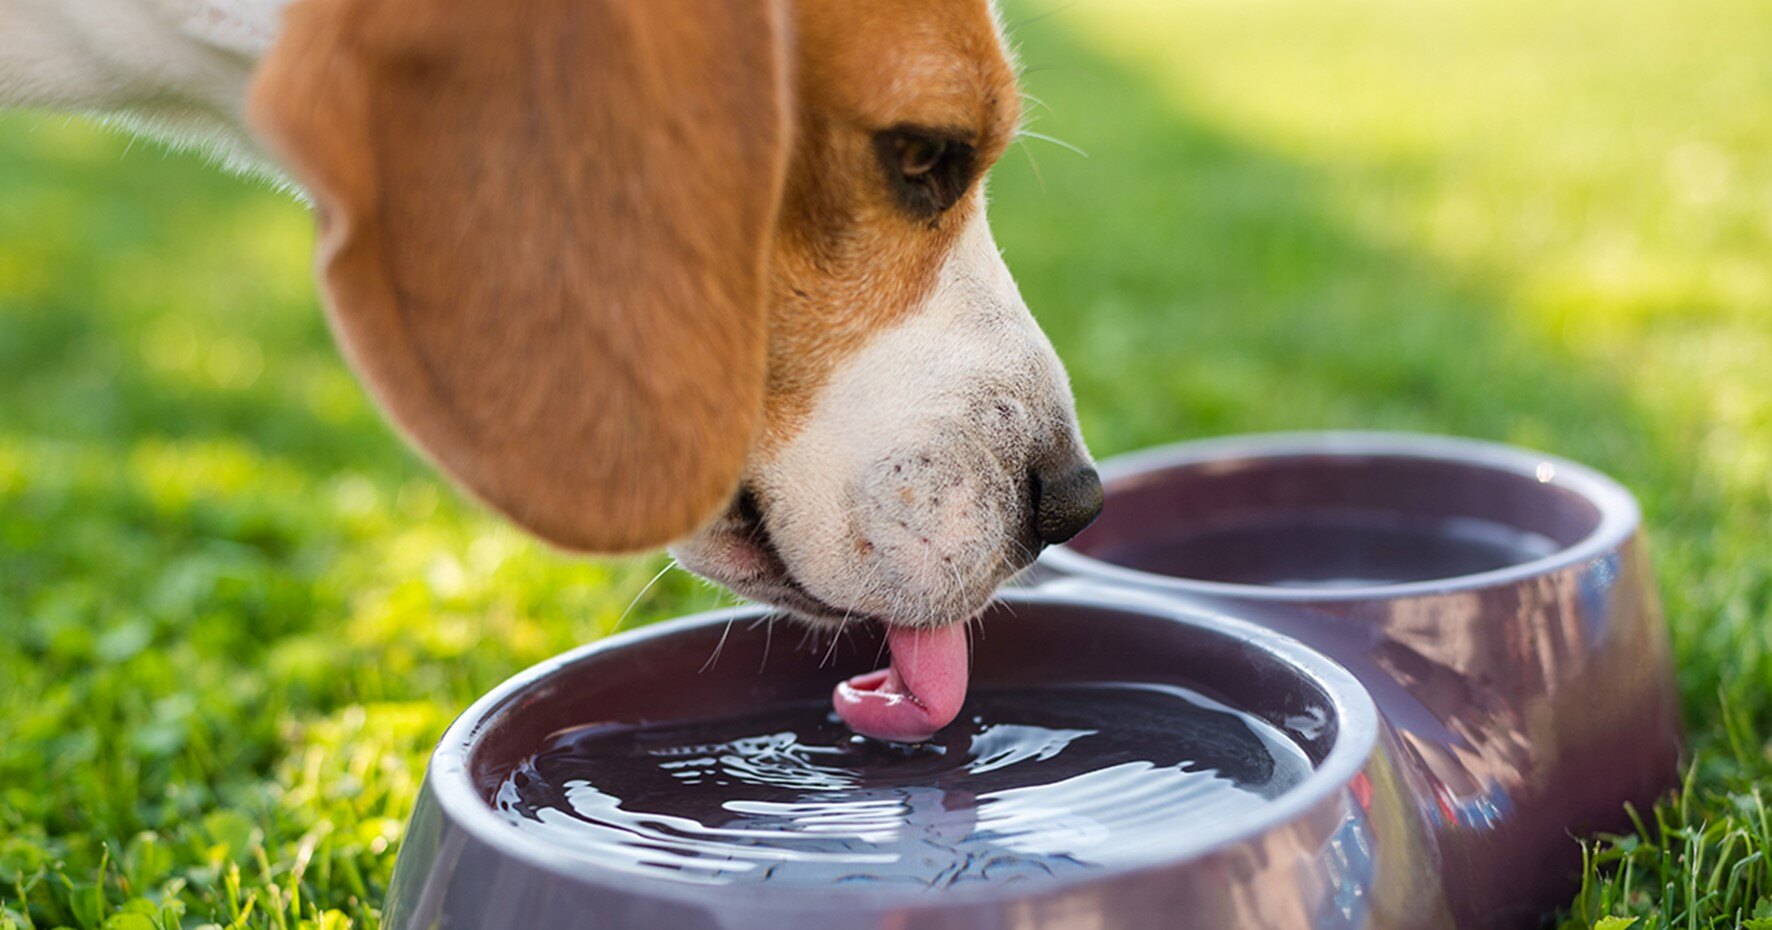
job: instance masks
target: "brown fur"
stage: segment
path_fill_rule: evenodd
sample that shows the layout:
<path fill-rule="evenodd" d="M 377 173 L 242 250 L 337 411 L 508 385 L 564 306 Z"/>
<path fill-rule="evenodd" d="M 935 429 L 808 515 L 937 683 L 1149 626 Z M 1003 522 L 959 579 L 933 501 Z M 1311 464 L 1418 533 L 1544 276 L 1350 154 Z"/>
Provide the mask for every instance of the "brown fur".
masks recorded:
<path fill-rule="evenodd" d="M 871 334 L 916 308 L 929 289 L 970 214 L 984 206 L 977 188 L 936 222 L 909 216 L 892 201 L 873 148 L 873 133 L 904 124 L 956 130 L 970 136 L 979 151 L 978 171 L 981 175 L 1011 141 L 1020 110 L 1013 74 L 1004 57 L 984 0 L 908 0 L 904 2 L 855 2 L 851 0 L 800 0 L 797 6 L 797 136 L 771 262 L 770 377 L 762 455 L 790 440 L 829 374 Z"/>
<path fill-rule="evenodd" d="M 1017 113 L 1012 81 L 982 0 L 919 0 L 909 3 L 802 0 L 794 11 L 728 0 L 298 0 L 253 85 L 251 123 L 315 197 L 329 317 L 349 357 L 401 429 L 467 489 L 539 536 L 569 548 L 611 552 L 654 546 L 691 533 L 730 500 L 746 461 L 789 438 L 829 374 L 872 333 L 910 311 L 927 291 L 978 192 L 932 223 L 894 207 L 872 144 L 873 132 L 906 123 L 963 131 L 976 140 L 980 172 L 1007 144 Z"/>

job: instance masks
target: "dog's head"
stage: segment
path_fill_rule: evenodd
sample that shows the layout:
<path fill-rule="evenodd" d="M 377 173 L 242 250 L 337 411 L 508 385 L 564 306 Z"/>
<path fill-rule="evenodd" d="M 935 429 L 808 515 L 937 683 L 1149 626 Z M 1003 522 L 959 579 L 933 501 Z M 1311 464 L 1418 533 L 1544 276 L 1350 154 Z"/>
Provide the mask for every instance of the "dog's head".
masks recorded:
<path fill-rule="evenodd" d="M 900 624 L 935 625 L 970 616 L 1002 580 L 1094 517 L 1101 493 L 1077 430 L 1064 371 L 1019 296 L 985 224 L 983 176 L 1016 132 L 1019 102 L 999 30 L 984 0 L 736 2 L 729 0 L 298 0 L 253 86 L 253 126 L 315 197 L 330 318 L 349 356 L 400 428 L 466 489 L 535 534 L 569 549 L 610 552 L 669 544 L 685 567 L 816 621 L 869 615 Z"/>

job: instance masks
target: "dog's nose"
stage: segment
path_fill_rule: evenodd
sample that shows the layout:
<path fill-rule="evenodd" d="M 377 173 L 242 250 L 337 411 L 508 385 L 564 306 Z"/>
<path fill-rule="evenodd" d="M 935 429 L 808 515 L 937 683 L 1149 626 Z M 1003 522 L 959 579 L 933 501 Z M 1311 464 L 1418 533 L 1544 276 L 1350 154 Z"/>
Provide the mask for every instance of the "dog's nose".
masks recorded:
<path fill-rule="evenodd" d="M 1071 539 L 1096 519 L 1103 506 L 1103 491 L 1098 474 L 1093 467 L 1082 465 L 1065 471 L 1045 474 L 1036 470 L 1031 476 L 1035 533 L 1044 544 L 1059 544 Z"/>

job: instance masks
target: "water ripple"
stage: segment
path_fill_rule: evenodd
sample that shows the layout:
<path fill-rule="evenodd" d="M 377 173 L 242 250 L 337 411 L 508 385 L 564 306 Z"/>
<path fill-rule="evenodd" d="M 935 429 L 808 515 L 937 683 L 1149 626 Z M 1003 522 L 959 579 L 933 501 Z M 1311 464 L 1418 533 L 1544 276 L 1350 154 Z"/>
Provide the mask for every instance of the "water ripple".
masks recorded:
<path fill-rule="evenodd" d="M 884 884 L 920 890 L 977 881 L 1019 881 L 1148 859 L 1224 822 L 1248 816 L 1309 773 L 1304 754 L 1273 727 L 1178 688 L 1152 685 L 1096 684 L 977 691 L 958 723 L 918 747 L 881 743 L 852 736 L 821 701 L 741 716 L 652 727 L 599 726 L 562 733 L 507 778 L 494 799 L 498 810 L 518 828 L 613 870 L 662 875 L 693 883 Z"/>

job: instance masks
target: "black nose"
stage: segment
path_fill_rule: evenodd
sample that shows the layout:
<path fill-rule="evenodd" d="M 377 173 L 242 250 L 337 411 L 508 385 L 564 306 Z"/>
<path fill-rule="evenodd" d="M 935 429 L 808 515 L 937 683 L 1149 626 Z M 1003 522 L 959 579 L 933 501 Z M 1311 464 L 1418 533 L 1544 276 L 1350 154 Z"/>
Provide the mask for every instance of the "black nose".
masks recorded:
<path fill-rule="evenodd" d="M 1053 474 L 1031 473 L 1034 527 L 1037 536 L 1044 544 L 1059 544 L 1071 539 L 1096 519 L 1103 506 L 1103 492 L 1099 477 L 1094 468 L 1085 465 Z"/>

